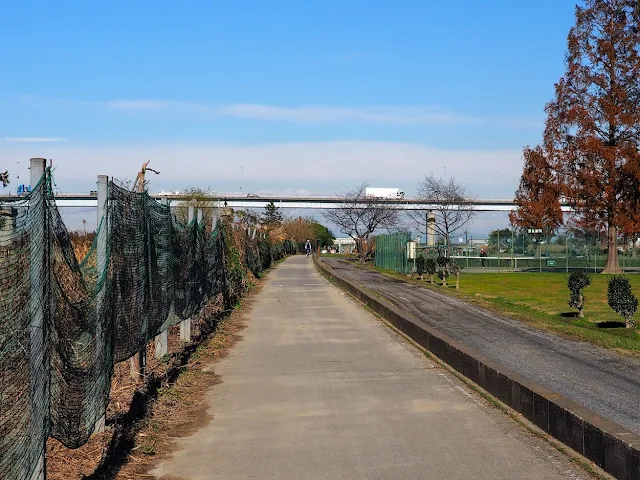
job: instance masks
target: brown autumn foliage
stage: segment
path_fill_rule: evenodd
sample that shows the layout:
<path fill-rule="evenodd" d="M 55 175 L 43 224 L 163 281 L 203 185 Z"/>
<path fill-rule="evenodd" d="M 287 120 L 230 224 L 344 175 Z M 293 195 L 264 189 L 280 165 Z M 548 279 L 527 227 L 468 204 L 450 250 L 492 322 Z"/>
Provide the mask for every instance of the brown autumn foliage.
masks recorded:
<path fill-rule="evenodd" d="M 568 36 L 568 50 L 566 58 L 566 72 L 555 86 L 555 97 L 546 107 L 547 118 L 544 134 L 544 149 L 554 181 L 548 183 L 551 188 L 558 188 L 558 193 L 566 198 L 579 214 L 591 219 L 608 230 L 608 260 L 604 273 L 620 272 L 616 243 L 619 231 L 630 233 L 639 231 L 640 217 L 640 71 L 640 6 L 636 0 L 585 0 L 583 7 L 576 7 L 576 21 Z"/>
<path fill-rule="evenodd" d="M 533 148 L 526 146 L 523 152 L 524 160 L 524 168 L 519 187 L 516 193 L 515 199 L 519 207 L 516 211 L 510 212 L 509 217 L 512 224 L 524 229 L 533 228 L 542 228 L 548 235 L 563 223 L 563 216 L 560 206 L 558 189 L 555 185 L 555 179 L 544 151 L 539 145 Z"/>
<path fill-rule="evenodd" d="M 281 224 L 286 239 L 292 240 L 298 243 L 305 243 L 307 239 L 315 239 L 315 229 L 313 223 L 302 217 L 286 219 Z"/>

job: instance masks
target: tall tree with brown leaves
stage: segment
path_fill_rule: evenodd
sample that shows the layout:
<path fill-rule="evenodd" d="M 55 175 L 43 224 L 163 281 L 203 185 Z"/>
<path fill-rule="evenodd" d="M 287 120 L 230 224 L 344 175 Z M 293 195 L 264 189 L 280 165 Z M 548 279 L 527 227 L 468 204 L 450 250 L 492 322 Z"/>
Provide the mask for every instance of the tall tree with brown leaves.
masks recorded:
<path fill-rule="evenodd" d="M 558 228 L 563 223 L 563 215 L 560 207 L 559 196 L 559 191 L 555 177 L 544 151 L 539 145 L 533 148 L 526 146 L 523 152 L 524 160 L 524 168 L 519 187 L 516 193 L 515 201 L 519 206 L 517 210 L 510 212 L 509 217 L 512 224 L 523 229 L 543 229 L 545 234 L 549 234 Z"/>
<path fill-rule="evenodd" d="M 587 213 L 608 230 L 608 259 L 604 273 L 616 273 L 620 271 L 616 245 L 619 231 L 636 232 L 640 223 L 640 32 L 640 6 L 637 0 L 585 0 L 584 7 L 576 7 L 576 23 L 568 35 L 567 71 L 555 87 L 555 99 L 546 106 L 547 118 L 544 135 L 544 146 L 562 194 L 578 212 Z"/>

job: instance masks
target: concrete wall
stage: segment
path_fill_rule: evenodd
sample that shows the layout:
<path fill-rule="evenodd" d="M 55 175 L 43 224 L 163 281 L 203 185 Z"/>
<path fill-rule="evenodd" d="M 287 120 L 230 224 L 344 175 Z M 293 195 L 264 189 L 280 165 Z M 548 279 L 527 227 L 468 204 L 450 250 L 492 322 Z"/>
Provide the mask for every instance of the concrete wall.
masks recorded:
<path fill-rule="evenodd" d="M 420 323 L 382 299 L 371 296 L 350 282 L 340 277 L 324 262 L 316 261 L 319 272 L 359 300 L 411 339 L 498 399 L 518 412 L 541 429 L 593 462 L 615 478 L 629 480 L 640 480 L 640 436 L 626 430 L 622 427 L 588 410 L 563 396 L 553 392 L 503 367 L 499 364 L 426 325 Z"/>

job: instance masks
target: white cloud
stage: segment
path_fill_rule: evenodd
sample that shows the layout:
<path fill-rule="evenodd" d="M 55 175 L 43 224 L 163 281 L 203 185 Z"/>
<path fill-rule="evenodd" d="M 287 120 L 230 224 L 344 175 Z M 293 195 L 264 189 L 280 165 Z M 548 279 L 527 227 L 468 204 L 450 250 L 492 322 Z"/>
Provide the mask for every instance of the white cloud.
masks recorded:
<path fill-rule="evenodd" d="M 319 105 L 283 106 L 253 103 L 217 104 L 201 102 L 172 101 L 153 99 L 119 99 L 103 102 L 29 96 L 21 96 L 18 100 L 43 105 L 89 107 L 135 112 L 146 111 L 176 113 L 182 112 L 219 117 L 312 124 L 325 123 L 370 123 L 403 125 L 420 124 L 457 126 L 462 125 L 490 125 L 518 129 L 541 128 L 542 122 L 539 118 L 477 116 L 451 111 L 445 107 L 435 105 L 429 106 L 341 106 Z"/>
<path fill-rule="evenodd" d="M 70 139 L 55 137 L 5 137 L 1 141 L 12 143 L 45 143 L 66 142 Z"/>
<path fill-rule="evenodd" d="M 170 105 L 170 103 L 166 102 L 150 100 L 125 100 L 121 101 L 110 101 L 106 103 L 109 107 L 125 109 L 156 109 L 166 107 Z"/>
<path fill-rule="evenodd" d="M 485 123 L 486 119 L 448 112 L 432 107 L 342 107 L 315 105 L 288 107 L 260 104 L 246 103 L 223 105 L 212 105 L 195 102 L 181 102 L 150 100 L 117 100 L 107 102 L 108 107 L 123 110 L 183 110 L 223 117 L 302 123 L 363 122 L 371 123 L 402 124 L 422 123 L 427 124 L 476 124 Z"/>
<path fill-rule="evenodd" d="M 522 168 L 521 150 L 442 150 L 419 144 L 366 141 L 331 141 L 326 142 L 288 143 L 257 145 L 198 145 L 158 144 L 127 146 L 84 146 L 57 144 L 42 144 L 36 148 L 18 144 L 0 144 L 0 158 L 9 161 L 25 161 L 31 157 L 51 158 L 56 169 L 56 181 L 62 185 L 70 181 L 87 185 L 88 190 L 98 174 L 106 174 L 118 178 L 134 178 L 144 160 L 151 160 L 151 166 L 161 172 L 160 176 L 151 178 L 159 188 L 180 188 L 186 185 L 209 185 L 218 192 L 232 184 L 231 190 L 236 190 L 240 184 L 241 166 L 245 185 L 252 184 L 253 191 L 312 191 L 318 194 L 331 194 L 353 187 L 364 181 L 376 186 L 400 187 L 409 193 L 414 190 L 417 181 L 431 171 L 439 175 L 452 176 L 469 187 L 473 194 L 486 198 L 504 198 L 514 195 Z"/>
<path fill-rule="evenodd" d="M 217 114 L 224 116 L 253 119 L 288 121 L 300 123 L 358 122 L 397 124 L 410 124 L 414 123 L 435 124 L 472 124 L 485 123 L 484 119 L 458 114 L 435 110 L 431 108 L 407 107 L 376 107 L 354 108 L 312 105 L 297 107 L 284 107 L 256 104 L 236 104 L 219 107 L 215 110 Z"/>

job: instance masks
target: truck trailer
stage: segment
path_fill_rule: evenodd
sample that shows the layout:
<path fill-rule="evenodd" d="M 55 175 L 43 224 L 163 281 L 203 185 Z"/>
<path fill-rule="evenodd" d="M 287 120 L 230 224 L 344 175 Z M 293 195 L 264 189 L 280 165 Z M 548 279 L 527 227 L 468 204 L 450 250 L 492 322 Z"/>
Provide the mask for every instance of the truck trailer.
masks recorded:
<path fill-rule="evenodd" d="M 390 199 L 403 199 L 405 194 L 405 193 L 398 188 L 384 188 L 366 187 L 365 192 L 365 198 Z"/>

